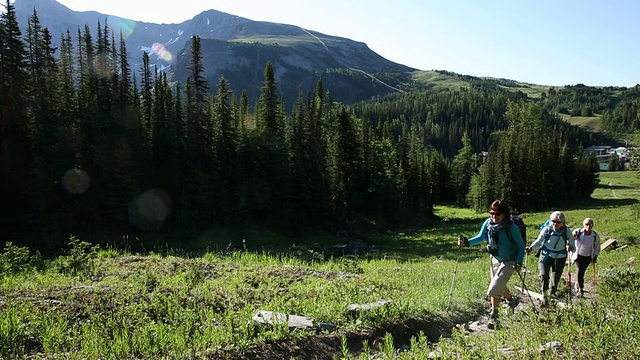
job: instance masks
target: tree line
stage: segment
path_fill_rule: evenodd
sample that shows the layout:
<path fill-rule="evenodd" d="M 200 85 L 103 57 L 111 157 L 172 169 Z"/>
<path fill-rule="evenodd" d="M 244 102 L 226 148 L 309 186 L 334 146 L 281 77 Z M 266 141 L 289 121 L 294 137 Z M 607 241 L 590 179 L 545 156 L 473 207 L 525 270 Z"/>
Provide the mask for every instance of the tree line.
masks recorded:
<path fill-rule="evenodd" d="M 98 23 L 95 37 L 88 26 L 61 34 L 60 50 L 51 47 L 52 34 L 41 26 L 36 10 L 29 19 L 26 35 L 21 35 L 12 4 L 7 1 L 6 12 L 0 15 L 0 199 L 4 205 L 0 211 L 4 233 L 11 237 L 23 230 L 30 232 L 35 246 L 63 240 L 55 237 L 107 228 L 123 235 L 138 231 L 172 232 L 190 236 L 215 226 L 266 226 L 288 232 L 313 228 L 338 229 L 360 221 L 402 222 L 407 216 L 429 216 L 436 202 L 455 201 L 484 210 L 493 197 L 501 197 L 525 209 L 552 205 L 560 199 L 554 195 L 562 192 L 564 200 L 588 197 L 595 186 L 592 160 L 583 157 L 563 128 L 551 126 L 558 120 L 535 105 L 499 92 L 464 89 L 457 91 L 424 91 L 394 95 L 350 106 L 335 102 L 320 78 L 313 92 L 300 92 L 290 113 L 285 112 L 284 99 L 280 98 L 272 64 L 266 66 L 258 100 L 252 108 L 246 92 L 234 94 L 224 76 L 212 92 L 204 75 L 200 37 L 191 37 L 189 74 L 184 84 L 172 82 L 168 75 L 150 66 L 149 56 L 144 53 L 141 69 L 132 69 L 127 60 L 126 40 L 112 32 L 107 24 Z M 533 129 L 545 145 L 536 145 L 521 131 Z M 528 202 L 519 195 L 524 191 L 549 194 Z M 488 149 L 488 158 L 483 163 L 476 154 L 482 149 Z M 556 166 L 545 166 L 558 157 L 563 161 Z"/>

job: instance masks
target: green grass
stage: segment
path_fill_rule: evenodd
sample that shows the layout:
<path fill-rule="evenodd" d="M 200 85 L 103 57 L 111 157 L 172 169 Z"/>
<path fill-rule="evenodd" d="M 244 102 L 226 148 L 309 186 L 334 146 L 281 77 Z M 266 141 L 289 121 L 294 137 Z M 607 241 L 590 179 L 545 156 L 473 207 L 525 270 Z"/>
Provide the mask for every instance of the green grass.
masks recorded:
<path fill-rule="evenodd" d="M 469 82 L 455 76 L 440 73 L 436 71 L 430 70 L 428 71 L 416 71 L 411 75 L 414 81 L 427 85 L 435 89 L 454 89 L 454 90 L 470 86 Z M 536 99 L 540 98 L 543 92 L 548 92 L 549 86 L 525 83 L 502 79 L 490 78 L 485 78 L 489 80 L 502 81 L 511 83 L 514 86 L 508 86 L 498 85 L 506 90 L 514 92 L 521 91 L 530 97 Z"/>
<path fill-rule="evenodd" d="M 469 83 L 463 80 L 456 77 L 439 73 L 435 71 L 417 71 L 412 74 L 413 80 L 430 86 L 434 89 L 459 89 L 463 87 L 469 87 Z"/>
<path fill-rule="evenodd" d="M 303 343 L 315 333 L 292 331 L 281 325 L 270 328 L 257 326 L 250 320 L 257 311 L 266 310 L 311 317 L 317 322 L 335 325 L 334 335 L 346 336 L 417 319 L 425 322 L 425 332 L 471 320 L 486 311 L 485 293 L 488 280 L 488 258 L 476 248 L 461 249 L 454 245 L 457 235 L 474 235 L 486 215 L 447 206 L 438 206 L 434 209 L 440 220 L 423 227 L 366 234 L 365 242 L 377 250 L 346 257 L 331 249 L 346 238 L 320 236 L 306 240 L 253 231 L 227 232 L 216 248 L 205 238 L 202 243 L 213 250 L 197 255 L 164 254 L 132 255 L 112 249 L 101 249 L 97 253 L 75 241 L 68 254 L 41 267 L 25 266 L 28 262 L 19 250 L 7 247 L 0 260 L 0 358 L 104 358 L 123 359 L 189 358 L 198 359 L 229 356 L 269 343 Z M 549 341 L 561 340 L 574 358 L 635 358 L 638 353 L 638 309 L 638 263 L 628 259 L 638 256 L 640 179 L 634 172 L 601 172 L 601 186 L 593 193 L 593 202 L 564 209 L 570 227 L 579 225 L 584 217 L 592 217 L 603 240 L 612 237 L 631 248 L 603 253 L 598 262 L 598 289 L 602 299 L 592 305 L 584 304 L 569 310 L 551 309 L 542 316 L 505 314 L 505 329 L 480 338 L 466 336 L 454 330 L 452 336 L 436 343 L 432 333 L 411 339 L 411 350 L 398 353 L 394 339 L 388 334 L 381 347 L 370 351 L 391 358 L 425 358 L 431 350 L 461 358 L 538 358 L 537 347 Z M 552 210 L 522 215 L 528 225 L 529 244 L 536 235 L 538 226 L 547 218 Z M 382 300 L 392 300 L 391 305 L 353 316 L 346 306 Z M 344 348 L 342 358 L 368 358 L 369 349 L 360 356 Z M 537 288 L 536 275 L 527 276 L 527 287 Z M 510 348 L 519 355 L 504 355 L 498 348 Z M 534 257 L 527 264 L 535 270 Z M 450 292 L 454 275 L 454 292 Z"/>
<path fill-rule="evenodd" d="M 602 132 L 602 116 L 598 115 L 589 117 L 575 116 L 564 115 L 563 118 L 568 122 L 573 125 L 578 126 L 592 132 Z"/>

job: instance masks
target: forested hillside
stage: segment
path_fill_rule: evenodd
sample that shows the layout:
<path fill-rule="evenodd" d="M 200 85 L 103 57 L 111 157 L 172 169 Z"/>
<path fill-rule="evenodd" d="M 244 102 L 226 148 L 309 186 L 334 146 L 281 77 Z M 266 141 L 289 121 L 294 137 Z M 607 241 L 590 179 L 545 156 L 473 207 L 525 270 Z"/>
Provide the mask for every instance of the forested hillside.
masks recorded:
<path fill-rule="evenodd" d="M 205 75 L 201 38 L 191 37 L 187 83 L 175 83 L 149 65 L 149 55 L 144 55 L 139 78 L 128 63 L 126 42 L 112 33 L 106 25 L 93 32 L 87 25 L 75 36 L 69 32 L 63 37 L 58 56 L 51 45 L 51 33 L 41 26 L 36 12 L 29 20 L 27 33 L 22 35 L 11 3 L 0 17 L 0 149 L 0 203 L 5 204 L 0 211 L 2 237 L 51 249 L 56 248 L 71 234 L 90 234 L 107 229 L 117 234 L 176 233 L 174 246 L 213 227 L 263 226 L 289 233 L 319 228 L 337 230 L 367 221 L 399 223 L 412 215 L 429 216 L 435 202 L 454 201 L 484 210 L 491 199 L 503 198 L 524 211 L 589 197 L 597 183 L 595 159 L 584 157 L 578 146 L 587 144 L 591 136 L 572 127 L 522 93 L 505 91 L 501 86 L 485 82 L 458 90 L 426 90 L 398 94 L 350 106 L 335 102 L 319 80 L 313 93 L 300 93 L 291 112 L 287 112 L 278 91 L 273 64 L 267 63 L 257 106 L 251 108 L 246 92 L 232 93 L 229 81 L 222 76 L 214 90 Z M 478 151 L 489 151 L 486 160 Z"/>

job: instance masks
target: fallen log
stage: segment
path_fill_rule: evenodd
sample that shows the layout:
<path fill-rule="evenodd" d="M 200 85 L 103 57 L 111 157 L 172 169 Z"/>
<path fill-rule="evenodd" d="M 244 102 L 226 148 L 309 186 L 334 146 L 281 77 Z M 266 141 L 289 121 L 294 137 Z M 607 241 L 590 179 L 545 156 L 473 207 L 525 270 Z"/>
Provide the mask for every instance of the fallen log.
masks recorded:
<path fill-rule="evenodd" d="M 308 317 L 274 312 L 271 311 L 259 310 L 252 318 L 255 323 L 262 325 L 269 325 L 271 326 L 281 324 L 287 324 L 288 329 L 293 329 L 314 330 L 314 319 Z"/>
<path fill-rule="evenodd" d="M 541 302 L 544 301 L 544 295 L 530 290 L 526 290 L 521 287 L 516 285 L 515 288 L 522 293 L 528 293 L 531 297 L 541 301 Z M 570 306 L 565 302 L 558 300 L 556 300 L 557 305 L 562 308 L 566 308 Z"/>
<path fill-rule="evenodd" d="M 600 251 L 602 251 L 606 249 L 611 246 L 611 247 L 616 249 L 618 240 L 616 239 L 609 239 L 607 240 L 601 244 Z"/>

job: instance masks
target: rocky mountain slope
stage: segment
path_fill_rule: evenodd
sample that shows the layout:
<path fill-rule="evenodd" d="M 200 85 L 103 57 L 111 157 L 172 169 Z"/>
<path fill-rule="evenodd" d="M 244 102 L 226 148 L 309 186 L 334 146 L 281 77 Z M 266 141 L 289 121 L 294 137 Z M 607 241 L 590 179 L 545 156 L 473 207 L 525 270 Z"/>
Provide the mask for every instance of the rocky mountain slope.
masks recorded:
<path fill-rule="evenodd" d="M 151 66 L 168 73 L 173 81 L 185 82 L 190 58 L 189 45 L 193 35 L 201 37 L 205 71 L 214 92 L 221 75 L 229 80 L 232 88 L 238 95 L 242 89 L 247 89 L 250 100 L 255 100 L 262 84 L 264 67 L 268 61 L 274 64 L 278 85 L 287 104 L 291 104 L 297 97 L 299 92 L 306 93 L 313 90 L 318 79 L 322 77 L 325 88 L 331 91 L 336 100 L 346 102 L 356 101 L 406 88 L 412 79 L 410 75 L 415 69 L 389 61 L 368 48 L 366 44 L 345 38 L 324 34 L 292 25 L 255 21 L 214 10 L 209 10 L 196 15 L 191 19 L 178 24 L 157 24 L 137 21 L 91 11 L 87 12 L 76 12 L 53 0 L 15 0 L 16 12 L 24 35 L 29 17 L 36 10 L 42 26 L 49 29 L 53 37 L 53 45 L 58 47 L 61 35 L 69 31 L 73 39 L 88 26 L 94 38 L 98 28 L 106 25 L 118 40 L 120 34 L 124 35 L 132 69 L 137 70 L 141 67 L 143 51 L 151 56 Z"/>

